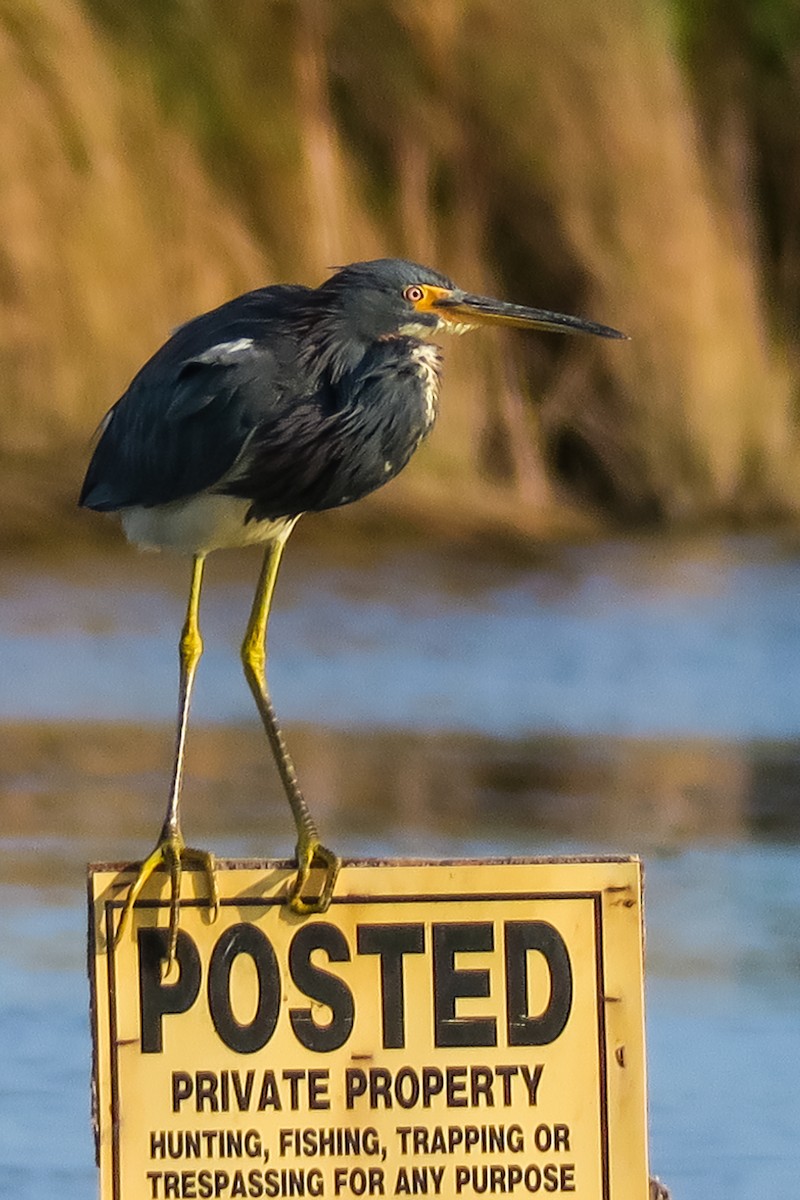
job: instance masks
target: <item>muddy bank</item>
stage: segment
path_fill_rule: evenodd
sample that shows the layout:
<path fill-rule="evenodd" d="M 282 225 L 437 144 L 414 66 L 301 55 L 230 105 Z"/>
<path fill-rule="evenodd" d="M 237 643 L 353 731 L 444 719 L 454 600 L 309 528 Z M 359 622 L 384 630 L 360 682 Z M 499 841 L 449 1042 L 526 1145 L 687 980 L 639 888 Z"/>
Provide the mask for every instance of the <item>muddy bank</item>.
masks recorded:
<path fill-rule="evenodd" d="M 400 853 L 445 852 L 452 835 L 494 845 L 494 853 L 537 853 L 537 847 L 560 839 L 578 848 L 608 844 L 620 851 L 670 851 L 695 841 L 732 841 L 762 837 L 800 838 L 800 823 L 794 798 L 800 788 L 800 751 L 795 743 L 736 745 L 705 741 L 658 742 L 611 739 L 530 738 L 505 741 L 477 736 L 335 731 L 296 724 L 287 730 L 303 786 L 328 840 L 349 854 L 371 839 L 392 836 Z M 0 821 L 7 882 L 18 875 L 14 843 L 41 844 L 41 856 L 25 853 L 26 871 L 36 862 L 43 880 L 52 869 L 51 839 L 84 844 L 88 853 L 105 859 L 140 855 L 154 841 L 162 820 L 171 764 L 172 730 L 167 724 L 0 724 Z M 293 829 L 263 734 L 255 725 L 192 728 L 183 809 L 186 836 L 223 851 L 283 857 L 293 851 Z"/>

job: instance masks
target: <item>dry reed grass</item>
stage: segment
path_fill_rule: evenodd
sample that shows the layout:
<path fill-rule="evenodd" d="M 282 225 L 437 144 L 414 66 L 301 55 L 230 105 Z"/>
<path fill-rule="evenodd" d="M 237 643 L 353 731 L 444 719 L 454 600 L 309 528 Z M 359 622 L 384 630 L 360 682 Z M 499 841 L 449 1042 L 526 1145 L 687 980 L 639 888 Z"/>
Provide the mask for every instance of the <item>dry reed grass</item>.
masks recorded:
<path fill-rule="evenodd" d="M 319 280 L 332 263 L 394 252 L 437 264 L 471 288 L 597 316 L 635 335 L 629 346 L 564 339 L 476 338 L 451 349 L 440 431 L 416 464 L 376 505 L 467 522 L 537 534 L 578 526 L 572 501 L 588 497 L 603 518 L 693 520 L 719 515 L 744 519 L 798 509 L 793 365 L 772 331 L 764 296 L 756 198 L 747 186 L 747 126 L 728 125 L 728 153 L 710 156 L 672 30 L 658 0 L 540 5 L 527 0 L 302 1 L 284 4 L 174 0 L 140 8 L 116 0 L 7 0 L 0 12 L 0 446 L 0 535 L 29 536 L 24 513 L 68 508 L 91 428 L 139 363 L 176 322 L 249 286 L 280 278 Z"/>

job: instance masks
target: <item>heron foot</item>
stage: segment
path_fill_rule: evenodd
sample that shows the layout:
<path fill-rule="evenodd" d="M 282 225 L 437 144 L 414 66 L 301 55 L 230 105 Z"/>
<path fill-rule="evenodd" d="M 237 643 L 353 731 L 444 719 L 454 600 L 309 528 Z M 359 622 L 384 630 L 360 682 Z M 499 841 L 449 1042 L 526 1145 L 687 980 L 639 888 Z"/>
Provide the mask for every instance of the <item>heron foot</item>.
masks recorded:
<path fill-rule="evenodd" d="M 292 912 L 301 915 L 324 913 L 330 905 L 334 888 L 341 866 L 341 858 L 315 840 L 298 841 L 296 852 L 298 871 L 289 894 L 288 904 Z M 325 874 L 321 891 L 317 894 L 309 897 L 304 894 L 312 869 L 320 866 L 324 868 Z"/>
<path fill-rule="evenodd" d="M 187 847 L 179 829 L 163 833 L 150 855 L 140 864 L 137 875 L 129 891 L 116 933 L 114 941 L 118 946 L 128 923 L 132 920 L 133 909 L 145 884 L 156 869 L 162 868 L 168 872 L 170 877 L 170 903 L 167 966 L 169 972 L 175 959 L 179 925 L 181 878 L 184 865 L 204 872 L 208 884 L 210 920 L 215 920 L 219 910 L 219 895 L 215 872 L 214 856 L 209 852 Z"/>

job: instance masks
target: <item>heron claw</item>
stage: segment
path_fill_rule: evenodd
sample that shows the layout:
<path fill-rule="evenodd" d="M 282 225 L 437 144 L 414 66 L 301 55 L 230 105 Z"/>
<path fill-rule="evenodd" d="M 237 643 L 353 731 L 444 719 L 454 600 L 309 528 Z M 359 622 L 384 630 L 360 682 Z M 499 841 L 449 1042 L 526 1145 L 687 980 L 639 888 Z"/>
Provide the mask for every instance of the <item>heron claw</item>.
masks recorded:
<path fill-rule="evenodd" d="M 341 866 L 341 858 L 316 841 L 303 842 L 299 841 L 297 847 L 296 854 L 298 866 L 298 872 L 290 890 L 288 904 L 291 911 L 299 915 L 306 915 L 324 913 L 330 905 L 335 885 Z M 304 896 L 304 890 L 308 883 L 312 869 L 321 866 L 326 870 L 322 888 L 318 895 L 310 897 Z"/>
<path fill-rule="evenodd" d="M 114 946 L 119 945 L 126 927 L 132 920 L 133 909 L 146 883 L 155 870 L 162 868 L 168 872 L 170 879 L 170 901 L 167 969 L 168 973 L 175 959 L 180 915 L 181 878 L 184 864 L 193 866 L 205 874 L 209 893 L 209 917 L 212 922 L 216 919 L 219 909 L 219 895 L 215 872 L 214 856 L 209 852 L 185 846 L 181 831 L 177 830 L 163 834 L 153 851 L 140 865 L 135 879 L 130 888 L 114 939 Z"/>

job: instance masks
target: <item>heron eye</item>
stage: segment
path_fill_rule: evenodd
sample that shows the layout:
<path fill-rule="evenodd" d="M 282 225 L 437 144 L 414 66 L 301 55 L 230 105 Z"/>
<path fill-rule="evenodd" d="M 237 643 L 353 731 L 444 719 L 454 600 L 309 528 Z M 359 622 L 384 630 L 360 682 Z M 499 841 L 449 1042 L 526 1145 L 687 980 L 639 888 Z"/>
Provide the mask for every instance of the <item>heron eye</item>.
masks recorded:
<path fill-rule="evenodd" d="M 413 303 L 417 303 L 423 299 L 425 294 L 423 288 L 418 285 L 409 285 L 404 289 L 403 294 L 405 299 Z"/>

